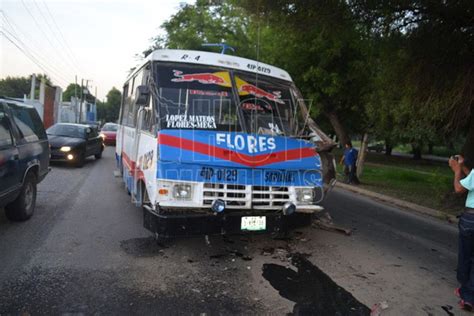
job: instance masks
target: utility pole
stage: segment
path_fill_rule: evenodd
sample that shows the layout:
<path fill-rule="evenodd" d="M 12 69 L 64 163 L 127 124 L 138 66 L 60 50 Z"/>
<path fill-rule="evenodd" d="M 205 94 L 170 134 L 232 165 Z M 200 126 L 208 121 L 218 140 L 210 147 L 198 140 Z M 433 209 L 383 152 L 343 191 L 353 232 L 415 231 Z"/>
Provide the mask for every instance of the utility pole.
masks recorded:
<path fill-rule="evenodd" d="M 83 109 L 83 104 L 85 100 L 85 95 L 88 94 L 88 85 L 89 81 L 93 81 L 89 79 L 82 79 L 81 80 L 81 101 L 80 106 L 79 123 L 81 123 L 83 119 L 82 115 Z M 87 91 L 85 94 L 84 89 L 84 80 L 86 81 L 86 87 Z M 88 117 L 84 118 L 87 119 L 87 118 Z"/>
<path fill-rule="evenodd" d="M 36 80 L 36 75 L 34 74 L 32 74 L 31 82 L 30 99 L 32 101 L 34 101 L 35 97 Z"/>
<path fill-rule="evenodd" d="M 75 75 L 75 85 L 74 87 L 75 97 L 77 101 L 77 75 Z"/>
<path fill-rule="evenodd" d="M 82 115 L 83 99 L 84 95 L 83 90 L 83 83 L 84 79 L 81 79 L 81 89 L 80 94 L 81 96 L 79 110 L 78 121 L 79 125 L 82 121 Z"/>
<path fill-rule="evenodd" d="M 97 85 L 95 88 L 94 108 L 94 115 L 95 121 L 98 121 L 97 114 Z"/>

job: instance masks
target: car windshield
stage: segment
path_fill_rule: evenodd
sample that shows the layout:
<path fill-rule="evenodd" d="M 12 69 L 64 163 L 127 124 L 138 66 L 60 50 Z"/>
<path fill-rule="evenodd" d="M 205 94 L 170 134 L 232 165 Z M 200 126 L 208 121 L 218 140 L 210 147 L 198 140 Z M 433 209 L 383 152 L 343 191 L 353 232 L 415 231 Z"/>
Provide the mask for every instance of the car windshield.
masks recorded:
<path fill-rule="evenodd" d="M 47 129 L 47 135 L 62 136 L 78 138 L 85 138 L 85 128 L 81 126 L 69 125 L 57 124 Z"/>
<path fill-rule="evenodd" d="M 117 125 L 115 124 L 106 124 L 102 127 L 101 131 L 109 131 L 116 132 L 117 130 Z"/>

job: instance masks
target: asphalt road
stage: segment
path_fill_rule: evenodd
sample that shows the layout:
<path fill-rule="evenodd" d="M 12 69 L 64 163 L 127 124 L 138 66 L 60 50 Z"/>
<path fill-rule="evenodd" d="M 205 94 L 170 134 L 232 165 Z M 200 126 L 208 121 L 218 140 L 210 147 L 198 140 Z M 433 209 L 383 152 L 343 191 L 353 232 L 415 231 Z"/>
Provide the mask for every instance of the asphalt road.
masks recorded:
<path fill-rule="evenodd" d="M 351 237 L 310 227 L 293 232 L 289 239 L 275 240 L 268 236 L 243 236 L 200 238 L 175 240 L 166 245 L 157 245 L 143 227 L 141 210 L 132 205 L 120 179 L 113 176 L 114 163 L 113 148 L 107 148 L 101 160 L 90 159 L 84 168 L 80 169 L 57 164 L 39 188 L 36 214 L 26 223 L 12 223 L 0 214 L 0 315 L 25 313 L 34 315 L 83 314 L 129 315 L 168 314 L 282 314 L 293 313 L 328 315 L 367 315 L 374 304 L 385 300 L 389 306 L 381 315 L 448 315 L 445 309 L 460 315 L 453 292 L 456 285 L 455 277 L 457 228 L 453 225 L 386 206 L 355 194 L 339 190 L 333 191 L 324 204 L 337 224 L 355 229 Z"/>

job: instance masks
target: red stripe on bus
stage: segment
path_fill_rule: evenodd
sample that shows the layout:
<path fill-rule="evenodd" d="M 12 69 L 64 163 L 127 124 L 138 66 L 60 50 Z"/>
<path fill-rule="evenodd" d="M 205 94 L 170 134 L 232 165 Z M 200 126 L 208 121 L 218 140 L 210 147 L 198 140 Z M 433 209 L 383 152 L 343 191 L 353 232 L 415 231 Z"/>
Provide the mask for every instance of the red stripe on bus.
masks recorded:
<path fill-rule="evenodd" d="M 136 166 L 136 162 L 130 159 L 126 153 L 122 151 L 122 161 L 125 162 L 128 168 L 129 175 L 134 176 L 135 172 L 135 167 L 137 170 L 137 177 L 139 180 L 144 179 L 144 175 L 142 170 L 138 167 Z"/>
<path fill-rule="evenodd" d="M 253 156 L 206 144 L 170 135 L 160 134 L 158 142 L 160 144 L 191 151 L 225 160 L 230 161 L 251 167 L 257 167 L 275 163 L 311 157 L 317 155 L 314 149 L 309 147 L 293 149 L 274 153 L 261 154 Z"/>

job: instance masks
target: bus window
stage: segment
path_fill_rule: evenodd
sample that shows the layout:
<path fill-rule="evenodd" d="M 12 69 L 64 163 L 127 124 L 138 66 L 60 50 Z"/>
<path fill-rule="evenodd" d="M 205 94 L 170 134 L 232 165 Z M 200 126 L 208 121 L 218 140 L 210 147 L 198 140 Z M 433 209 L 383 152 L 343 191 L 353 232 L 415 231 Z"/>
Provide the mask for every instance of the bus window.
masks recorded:
<path fill-rule="evenodd" d="M 128 115 L 129 109 L 128 94 L 129 87 L 128 82 L 124 87 L 123 89 L 122 102 L 121 114 L 120 123 L 122 125 L 128 125 Z"/>
<path fill-rule="evenodd" d="M 129 87 L 130 85 L 129 91 L 130 97 L 132 100 L 136 97 L 134 95 L 135 93 L 135 86 L 134 81 L 135 83 L 135 77 L 132 77 L 129 82 Z"/>
<path fill-rule="evenodd" d="M 139 86 L 143 84 L 143 76 L 144 70 L 143 68 L 135 75 L 134 82 L 135 89 Z"/>
<path fill-rule="evenodd" d="M 188 65 L 178 64 L 173 65 L 157 64 L 155 74 L 155 82 L 157 82 L 158 110 L 161 129 L 200 129 L 230 131 L 241 131 L 237 113 L 237 108 L 233 99 L 232 85 L 229 72 L 221 69 L 200 66 L 194 67 Z"/>

